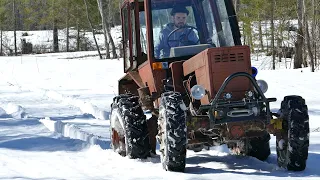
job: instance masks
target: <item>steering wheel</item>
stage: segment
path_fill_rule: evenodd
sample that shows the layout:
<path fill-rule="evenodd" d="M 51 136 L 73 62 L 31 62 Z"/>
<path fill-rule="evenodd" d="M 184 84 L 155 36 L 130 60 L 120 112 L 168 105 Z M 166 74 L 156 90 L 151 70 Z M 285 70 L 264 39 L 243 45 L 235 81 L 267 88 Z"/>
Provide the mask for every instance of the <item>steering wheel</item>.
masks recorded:
<path fill-rule="evenodd" d="M 170 49 L 172 47 L 169 42 L 179 42 L 184 45 L 186 46 L 187 45 L 194 45 L 199 43 L 200 39 L 199 38 L 197 42 L 194 42 L 188 39 L 189 36 L 192 31 L 193 33 L 193 29 L 195 29 L 198 33 L 199 35 L 199 32 L 196 27 L 190 26 L 185 26 L 178 28 L 174 30 L 168 35 L 167 40 L 167 44 Z M 189 31 L 185 34 L 180 35 L 180 37 L 178 39 L 174 40 L 170 40 L 170 38 L 173 34 L 179 30 L 181 29 L 189 29 Z"/>

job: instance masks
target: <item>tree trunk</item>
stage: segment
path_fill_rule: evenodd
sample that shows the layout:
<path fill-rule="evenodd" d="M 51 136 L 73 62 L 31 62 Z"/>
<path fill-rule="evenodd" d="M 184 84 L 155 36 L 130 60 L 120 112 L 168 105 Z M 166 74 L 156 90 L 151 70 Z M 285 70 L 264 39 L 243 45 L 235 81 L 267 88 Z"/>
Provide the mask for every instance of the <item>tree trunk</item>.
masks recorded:
<path fill-rule="evenodd" d="M 17 44 L 16 40 L 17 42 L 16 31 L 17 29 L 16 24 L 16 2 L 17 1 L 13 0 L 13 18 L 14 24 L 13 22 L 14 36 L 14 52 L 16 57 L 17 55 Z"/>
<path fill-rule="evenodd" d="M 106 54 L 106 58 L 109 59 L 110 57 L 110 50 L 108 38 L 107 33 L 108 33 L 106 24 L 104 23 L 103 22 L 103 27 L 105 42 Z"/>
<path fill-rule="evenodd" d="M 265 23 L 264 29 L 265 33 L 265 38 L 268 39 L 269 37 L 269 31 L 268 33 L 269 29 L 267 25 L 269 23 Z M 267 42 L 266 52 L 269 52 L 269 42 L 267 39 L 266 44 Z"/>
<path fill-rule="evenodd" d="M 113 58 L 117 58 L 117 56 L 115 44 L 111 35 L 111 29 L 110 24 L 112 23 L 111 16 L 112 16 L 111 11 L 112 11 L 111 7 L 111 3 L 110 1 L 108 2 L 105 0 L 97 0 L 98 2 L 99 9 L 102 20 L 105 37 L 106 43 L 105 42 L 107 58 L 110 58 L 109 43 L 111 46 L 112 52 L 112 56 Z M 108 10 L 106 10 L 106 8 L 107 6 Z"/>
<path fill-rule="evenodd" d="M 311 35 L 312 33 L 312 47 L 314 51 L 313 50 L 314 54 L 314 60 L 313 65 L 315 69 L 316 65 L 316 60 L 317 62 L 316 57 L 317 57 L 316 42 L 316 36 L 315 32 L 316 26 L 316 7 L 315 0 L 312 0 L 312 8 L 313 6 L 312 15 L 313 16 L 312 19 L 313 19 L 312 22 Z"/>
<path fill-rule="evenodd" d="M 111 35 L 111 30 L 110 26 L 107 26 L 107 32 L 110 43 L 112 50 L 112 54 L 113 58 L 117 58 L 117 56 L 115 44 Z"/>
<path fill-rule="evenodd" d="M 246 30 L 244 26 L 246 25 L 244 24 L 246 23 L 242 22 L 242 30 L 243 34 L 242 32 L 243 36 L 242 34 L 243 38 L 243 44 L 246 45 L 247 45 L 246 38 L 247 40 L 245 30 Z"/>
<path fill-rule="evenodd" d="M 258 30 L 259 28 L 259 35 L 260 47 L 263 52 L 264 50 L 263 40 L 262 29 L 261 20 L 259 16 Z"/>
<path fill-rule="evenodd" d="M 76 19 L 77 23 L 76 21 L 77 35 L 77 49 L 76 47 L 77 51 L 80 51 L 80 34 L 79 19 L 79 7 L 77 4 L 77 18 Z"/>
<path fill-rule="evenodd" d="M 53 0 L 52 8 L 54 9 L 52 9 L 53 13 L 53 52 L 59 52 L 58 35 L 57 21 L 55 17 L 55 0 Z"/>
<path fill-rule="evenodd" d="M 0 28 L 0 56 L 4 55 L 3 54 L 3 32 L 1 26 Z"/>
<path fill-rule="evenodd" d="M 238 13 L 240 4 L 240 0 L 234 0 L 234 8 L 236 13 Z"/>
<path fill-rule="evenodd" d="M 278 27 L 277 40 L 277 47 L 278 51 L 277 52 L 279 60 L 280 63 L 282 61 L 282 57 L 285 57 L 286 59 L 286 53 L 285 55 L 286 50 L 284 48 L 284 52 L 282 48 L 283 42 L 284 37 L 283 32 L 285 21 L 286 20 L 281 20 L 280 25 L 279 29 Z"/>
<path fill-rule="evenodd" d="M 67 2 L 67 10 L 66 25 L 66 32 L 67 30 L 66 35 L 66 51 L 69 52 L 69 15 L 70 17 L 69 12 L 69 0 L 65 1 Z"/>
<path fill-rule="evenodd" d="M 112 54 L 113 58 L 117 58 L 117 56 L 115 44 L 111 35 L 111 30 L 112 18 L 111 18 L 112 16 L 111 11 L 112 13 L 112 9 L 110 0 L 109 0 L 108 7 L 108 15 L 109 19 L 108 17 L 107 31 L 109 42 L 111 46 L 112 50 Z"/>
<path fill-rule="evenodd" d="M 314 56 L 315 58 L 314 63 L 316 67 L 318 67 L 318 63 L 319 65 L 318 60 L 319 59 L 318 56 L 317 48 L 318 46 L 318 40 L 320 39 L 319 28 L 319 19 L 317 18 L 315 20 L 314 26 L 315 24 L 314 34 L 315 38 L 314 39 L 314 52 L 315 50 Z M 320 16 L 319 15 L 319 13 L 318 10 L 319 12 L 318 5 L 319 5 L 318 2 L 315 5 L 315 11 L 314 9 L 315 13 L 314 16 L 316 17 Z"/>
<path fill-rule="evenodd" d="M 308 23 L 306 23 L 305 31 L 306 33 L 306 38 L 307 44 L 308 54 L 310 59 L 311 67 L 311 71 L 314 72 L 315 70 L 315 66 L 314 61 L 313 52 L 310 41 L 311 41 L 309 32 Z"/>
<path fill-rule="evenodd" d="M 105 1 L 103 0 L 97 0 L 98 4 L 99 11 L 101 16 L 102 21 L 102 25 L 104 33 L 105 42 L 106 54 L 106 58 L 109 59 L 110 57 L 110 53 L 107 33 L 107 23 L 106 16 L 105 11 L 106 13 L 104 6 L 105 8 Z"/>
<path fill-rule="evenodd" d="M 59 52 L 58 35 L 57 20 L 54 19 L 53 24 L 53 52 Z"/>
<path fill-rule="evenodd" d="M 308 54 L 310 59 L 311 67 L 311 71 L 314 72 L 315 70 L 314 61 L 313 52 L 310 41 L 311 41 L 309 30 L 308 19 L 309 19 L 307 14 L 306 11 L 305 0 L 303 0 L 304 17 L 305 27 L 306 41 L 308 52 Z"/>
<path fill-rule="evenodd" d="M 274 28 L 275 30 L 274 25 L 274 12 L 275 4 L 275 0 L 272 0 L 271 13 L 271 37 L 272 35 L 271 39 L 271 43 L 272 55 L 272 69 L 275 70 L 275 53 L 274 38 Z"/>
<path fill-rule="evenodd" d="M 301 0 L 297 0 L 298 19 L 298 27 L 297 36 L 297 40 L 295 44 L 296 51 L 294 59 L 294 69 L 301 68 L 302 68 L 303 60 L 303 48 L 302 50 L 303 44 L 303 22 L 302 24 L 303 16 L 303 11 L 302 2 Z"/>
<path fill-rule="evenodd" d="M 97 48 L 97 49 L 100 59 L 102 59 L 102 55 L 101 55 L 99 47 L 96 39 L 94 30 L 91 20 L 89 16 L 89 12 L 87 2 L 87 0 L 84 0 L 84 2 L 86 9 L 87 19 L 89 23 L 90 27 L 91 28 L 94 41 Z"/>

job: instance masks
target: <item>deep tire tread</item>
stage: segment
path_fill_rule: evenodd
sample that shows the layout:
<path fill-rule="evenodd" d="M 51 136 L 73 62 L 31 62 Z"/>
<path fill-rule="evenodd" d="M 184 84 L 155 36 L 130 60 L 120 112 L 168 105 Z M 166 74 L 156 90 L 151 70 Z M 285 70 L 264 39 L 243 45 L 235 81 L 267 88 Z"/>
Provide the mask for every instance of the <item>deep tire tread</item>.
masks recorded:
<path fill-rule="evenodd" d="M 119 113 L 121 117 L 124 121 L 125 129 L 126 156 L 133 159 L 138 158 L 144 159 L 150 156 L 150 145 L 149 141 L 147 124 L 146 117 L 144 114 L 140 104 L 139 103 L 139 97 L 131 94 L 123 94 L 114 98 L 113 108 L 117 108 Z"/>
<path fill-rule="evenodd" d="M 308 157 L 309 139 L 309 132 L 310 134 L 309 123 L 308 108 L 303 98 L 299 96 L 286 96 L 281 104 L 281 111 L 284 122 L 282 126 L 286 127 L 288 138 L 286 149 L 281 150 L 277 142 L 277 146 L 278 162 L 279 166 L 283 167 L 289 170 L 296 171 L 303 171 L 306 167 L 306 162 Z"/>
<path fill-rule="evenodd" d="M 184 109 L 181 109 L 181 103 L 183 103 L 180 93 L 172 92 L 169 92 L 162 94 L 160 109 L 164 110 L 163 114 L 160 114 L 160 116 L 164 116 L 162 120 L 161 119 L 159 123 L 163 123 L 164 120 L 166 125 L 164 133 L 162 137 L 166 143 L 163 145 L 166 149 L 166 151 L 162 152 L 161 156 L 164 169 L 169 171 L 184 172 L 186 164 L 186 148 L 187 143 L 186 122 L 186 114 Z"/>
<path fill-rule="evenodd" d="M 256 158 L 262 161 L 264 161 L 268 158 L 271 153 L 270 148 L 270 142 L 269 144 L 270 138 L 270 134 L 266 132 L 264 136 L 251 139 L 249 142 L 251 147 L 248 155 Z"/>

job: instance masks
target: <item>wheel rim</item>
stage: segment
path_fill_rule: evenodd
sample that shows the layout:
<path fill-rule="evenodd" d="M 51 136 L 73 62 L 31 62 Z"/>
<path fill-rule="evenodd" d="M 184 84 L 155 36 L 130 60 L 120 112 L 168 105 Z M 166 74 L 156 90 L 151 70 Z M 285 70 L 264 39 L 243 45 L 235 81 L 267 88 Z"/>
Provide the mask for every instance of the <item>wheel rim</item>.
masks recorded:
<path fill-rule="evenodd" d="M 118 133 L 113 127 L 112 130 L 112 144 L 114 149 L 117 149 L 119 146 L 120 142 L 120 138 Z"/>
<path fill-rule="evenodd" d="M 278 162 L 279 166 L 284 167 L 282 166 L 286 166 L 287 159 L 288 143 L 288 138 L 287 140 L 288 135 L 286 135 L 287 133 L 285 134 L 280 135 L 282 136 L 277 136 L 277 140 L 276 140 L 278 152 Z M 283 146 L 281 150 L 279 144 L 280 140 L 284 140 L 284 145 L 281 146 Z"/>

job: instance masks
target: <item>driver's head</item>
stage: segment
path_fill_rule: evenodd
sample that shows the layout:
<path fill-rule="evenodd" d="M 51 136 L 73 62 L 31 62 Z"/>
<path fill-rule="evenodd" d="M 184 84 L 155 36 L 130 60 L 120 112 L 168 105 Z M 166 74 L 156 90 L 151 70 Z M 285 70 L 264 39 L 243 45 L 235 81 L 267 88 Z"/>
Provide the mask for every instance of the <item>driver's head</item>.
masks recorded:
<path fill-rule="evenodd" d="M 172 20 L 174 24 L 177 28 L 181 28 L 181 27 L 185 26 L 189 12 L 185 7 L 176 6 L 174 7 L 173 8 L 171 12 Z"/>

